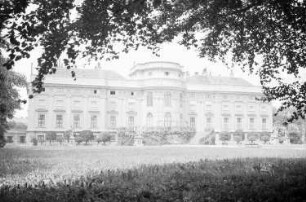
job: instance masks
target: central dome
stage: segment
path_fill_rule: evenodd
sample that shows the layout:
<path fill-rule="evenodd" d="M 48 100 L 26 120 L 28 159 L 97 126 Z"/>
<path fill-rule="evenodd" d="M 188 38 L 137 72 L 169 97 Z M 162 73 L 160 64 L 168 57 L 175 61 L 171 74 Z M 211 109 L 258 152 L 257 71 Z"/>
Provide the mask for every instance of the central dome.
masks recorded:
<path fill-rule="evenodd" d="M 182 72 L 183 67 L 180 64 L 173 62 L 155 61 L 157 62 L 152 62 L 140 63 L 136 64 L 131 68 L 130 77 L 136 79 L 161 78 L 164 78 L 179 79 L 183 77 L 183 70 Z"/>

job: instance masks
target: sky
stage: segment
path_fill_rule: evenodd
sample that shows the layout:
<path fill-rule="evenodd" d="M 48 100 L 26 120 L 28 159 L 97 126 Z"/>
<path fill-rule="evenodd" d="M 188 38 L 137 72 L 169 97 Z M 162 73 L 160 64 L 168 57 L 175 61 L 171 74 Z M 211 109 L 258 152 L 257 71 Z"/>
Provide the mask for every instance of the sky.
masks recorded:
<path fill-rule="evenodd" d="M 132 51 L 128 53 L 121 54 L 117 60 L 109 61 L 99 61 L 102 69 L 107 69 L 115 71 L 124 76 L 128 77 L 129 70 L 133 67 L 134 64 L 153 61 L 165 61 L 176 62 L 184 67 L 183 71 L 189 71 L 190 75 L 192 75 L 196 72 L 201 73 L 205 67 L 213 76 L 230 76 L 231 72 L 223 63 L 219 62 L 212 62 L 204 58 L 200 58 L 195 50 L 187 50 L 186 48 L 175 43 L 166 43 L 161 46 L 160 57 L 154 56 L 150 51 L 145 48 L 141 48 L 137 51 Z M 39 48 L 31 52 L 31 57 L 28 59 L 24 59 L 17 62 L 14 68 L 14 70 L 26 76 L 28 81 L 30 81 L 31 70 L 31 66 L 36 67 L 37 65 L 37 59 L 42 52 Z M 245 79 L 254 85 L 260 86 L 258 75 L 250 75 L 241 71 L 239 67 L 233 66 L 233 73 L 235 77 L 240 77 Z M 27 117 L 28 104 L 23 104 L 21 110 L 17 110 L 14 117 Z M 97 64 L 94 62 L 88 63 L 83 61 L 78 63 L 78 68 L 93 68 Z M 27 98 L 27 93 L 25 88 L 20 90 L 20 94 L 23 99 Z"/>

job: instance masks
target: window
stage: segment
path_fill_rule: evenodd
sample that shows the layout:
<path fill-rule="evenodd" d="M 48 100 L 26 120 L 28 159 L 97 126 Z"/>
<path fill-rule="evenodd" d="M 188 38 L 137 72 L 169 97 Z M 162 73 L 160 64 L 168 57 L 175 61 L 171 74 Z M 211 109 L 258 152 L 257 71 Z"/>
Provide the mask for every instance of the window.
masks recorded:
<path fill-rule="evenodd" d="M 212 118 L 211 117 L 207 117 L 206 120 L 206 128 L 212 128 Z"/>
<path fill-rule="evenodd" d="M 235 106 L 236 112 L 241 112 L 242 110 L 242 106 L 238 104 Z"/>
<path fill-rule="evenodd" d="M 19 139 L 20 143 L 25 143 L 26 139 L 26 136 L 20 136 L 20 141 Z"/>
<path fill-rule="evenodd" d="M 255 106 L 253 105 L 249 105 L 248 108 L 249 111 L 255 111 Z"/>
<path fill-rule="evenodd" d="M 92 129 L 96 129 L 97 127 L 97 115 L 91 115 L 91 119 L 90 126 Z"/>
<path fill-rule="evenodd" d="M 254 130 L 254 126 L 255 120 L 252 116 L 250 119 L 249 117 L 249 128 L 250 130 Z"/>
<path fill-rule="evenodd" d="M 194 129 L 195 127 L 195 117 L 190 117 L 190 127 Z"/>
<path fill-rule="evenodd" d="M 237 122 L 236 129 L 238 130 L 242 130 L 242 118 L 241 117 L 237 117 Z"/>
<path fill-rule="evenodd" d="M 223 105 L 222 106 L 222 111 L 229 111 L 229 105 L 225 104 Z"/>
<path fill-rule="evenodd" d="M 211 104 L 207 104 L 206 106 L 206 110 L 209 111 L 213 110 L 212 109 L 212 105 Z"/>
<path fill-rule="evenodd" d="M 94 90 L 94 94 L 97 94 L 97 90 Z"/>
<path fill-rule="evenodd" d="M 7 143 L 13 143 L 13 136 L 7 136 L 6 139 Z"/>
<path fill-rule="evenodd" d="M 63 115 L 59 114 L 57 114 L 56 117 L 56 128 L 62 128 L 63 126 Z"/>
<path fill-rule="evenodd" d="M 131 92 L 131 96 L 134 96 L 134 92 Z"/>
<path fill-rule="evenodd" d="M 45 127 L 45 114 L 39 114 L 38 117 L 38 127 L 41 127 L 39 128 L 44 127 Z"/>
<path fill-rule="evenodd" d="M 115 91 L 110 91 L 110 95 L 115 95 Z"/>
<path fill-rule="evenodd" d="M 180 107 L 183 107 L 183 95 L 184 94 L 180 93 Z"/>
<path fill-rule="evenodd" d="M 112 115 L 111 117 L 110 115 L 110 127 L 112 128 L 116 128 L 116 116 Z"/>
<path fill-rule="evenodd" d="M 171 106 L 171 93 L 170 92 L 166 92 L 164 95 L 164 100 L 165 106 Z"/>
<path fill-rule="evenodd" d="M 228 131 L 229 129 L 229 117 L 224 117 L 223 120 L 223 129 L 224 131 Z"/>
<path fill-rule="evenodd" d="M 171 115 L 168 111 L 166 114 L 165 112 L 164 121 L 164 127 L 169 128 L 171 127 Z"/>
<path fill-rule="evenodd" d="M 184 126 L 184 122 L 182 121 L 184 121 L 183 118 L 183 114 L 180 114 L 180 127 L 183 127 Z"/>
<path fill-rule="evenodd" d="M 152 72 L 148 72 L 148 76 L 152 76 Z"/>
<path fill-rule="evenodd" d="M 153 93 L 152 92 L 148 92 L 147 95 L 147 106 L 153 106 Z"/>
<path fill-rule="evenodd" d="M 75 100 L 74 102 L 73 100 L 73 105 L 76 106 L 80 106 L 80 104 L 81 102 L 77 100 Z"/>
<path fill-rule="evenodd" d="M 134 128 L 134 116 L 129 116 L 128 119 L 128 127 L 130 128 Z"/>
<path fill-rule="evenodd" d="M 73 117 L 73 128 L 80 128 L 80 114 L 74 114 Z"/>
<path fill-rule="evenodd" d="M 267 119 L 266 118 L 262 118 L 262 128 L 263 132 L 265 130 L 267 130 Z"/>
<path fill-rule="evenodd" d="M 165 75 L 168 76 L 169 76 L 169 72 L 165 72 Z"/>
<path fill-rule="evenodd" d="M 147 127 L 153 127 L 153 117 L 152 113 L 148 113 L 146 119 L 146 123 Z"/>

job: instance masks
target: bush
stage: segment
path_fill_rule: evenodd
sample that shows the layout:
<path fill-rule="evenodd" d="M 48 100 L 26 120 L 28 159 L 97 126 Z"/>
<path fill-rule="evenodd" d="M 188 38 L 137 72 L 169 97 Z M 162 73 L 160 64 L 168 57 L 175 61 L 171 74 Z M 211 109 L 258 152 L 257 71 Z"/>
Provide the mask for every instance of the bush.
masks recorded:
<path fill-rule="evenodd" d="M 270 141 L 271 135 L 272 134 L 267 133 L 263 133 L 261 134 L 260 135 L 260 140 L 264 142 L 265 144 Z"/>
<path fill-rule="evenodd" d="M 46 135 L 46 140 L 49 141 L 49 144 L 52 144 L 50 143 L 56 140 L 56 132 L 54 131 L 49 131 L 51 132 L 47 132 Z"/>
<path fill-rule="evenodd" d="M 113 136 L 111 134 L 107 133 L 103 133 L 98 136 L 96 140 L 98 144 L 101 142 L 105 145 L 106 143 L 111 141 Z"/>
<path fill-rule="evenodd" d="M 290 132 L 289 135 L 290 143 L 295 144 L 302 144 L 302 138 L 301 134 L 300 134 L 296 132 Z"/>
<path fill-rule="evenodd" d="M 222 132 L 224 133 L 220 133 L 219 138 L 222 142 L 224 145 L 227 141 L 231 140 L 231 134 L 230 133 Z"/>
<path fill-rule="evenodd" d="M 259 135 L 256 133 L 250 133 L 249 135 L 248 133 L 247 139 L 252 143 L 250 144 L 254 144 L 255 141 L 258 140 L 259 136 L 258 138 Z"/>
<path fill-rule="evenodd" d="M 216 137 L 214 133 L 213 132 L 209 134 L 199 140 L 199 144 L 210 145 L 215 145 Z"/>
<path fill-rule="evenodd" d="M 6 143 L 5 139 L 4 138 L 0 138 L 0 148 L 4 147 Z"/>
<path fill-rule="evenodd" d="M 84 131 L 80 131 L 79 136 L 78 134 L 75 138 L 75 142 L 78 144 L 82 143 L 83 141 L 86 144 L 88 144 L 89 141 L 94 140 L 94 136 L 92 131 L 88 130 L 82 130 Z"/>
<path fill-rule="evenodd" d="M 130 146 L 134 144 L 134 140 L 135 132 L 133 131 L 131 131 L 125 128 L 120 128 L 122 129 L 119 129 L 117 133 L 118 133 L 118 143 L 119 145 L 123 145 Z"/>
<path fill-rule="evenodd" d="M 245 136 L 243 132 L 235 132 L 233 135 L 233 137 L 234 141 L 238 144 L 240 144 L 242 140 L 243 141 L 245 138 Z"/>

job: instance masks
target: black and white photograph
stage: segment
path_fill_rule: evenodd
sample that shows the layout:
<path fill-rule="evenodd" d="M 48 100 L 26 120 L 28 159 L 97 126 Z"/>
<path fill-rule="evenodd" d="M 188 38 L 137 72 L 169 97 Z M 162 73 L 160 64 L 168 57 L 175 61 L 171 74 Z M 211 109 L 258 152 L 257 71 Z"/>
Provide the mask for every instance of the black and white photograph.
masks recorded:
<path fill-rule="evenodd" d="M 306 0 L 0 0 L 0 202 L 212 202 L 306 202 Z"/>

